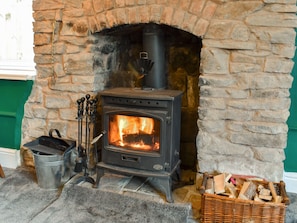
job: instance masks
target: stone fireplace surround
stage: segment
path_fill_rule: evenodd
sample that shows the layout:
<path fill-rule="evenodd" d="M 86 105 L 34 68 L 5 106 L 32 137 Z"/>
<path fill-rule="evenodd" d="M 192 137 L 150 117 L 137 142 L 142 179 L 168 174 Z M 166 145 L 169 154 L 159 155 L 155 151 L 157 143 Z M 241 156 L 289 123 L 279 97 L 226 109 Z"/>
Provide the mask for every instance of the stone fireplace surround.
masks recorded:
<path fill-rule="evenodd" d="M 51 128 L 58 128 L 64 137 L 77 139 L 76 100 L 87 93 L 96 94 L 105 88 L 107 78 L 113 66 L 110 54 L 94 54 L 94 48 L 106 40 L 95 37 L 97 32 L 121 25 L 153 22 L 170 26 L 186 31 L 202 38 L 199 84 L 200 90 L 198 113 L 197 123 L 199 130 L 196 140 L 198 171 L 217 171 L 260 176 L 273 181 L 281 181 L 283 172 L 284 149 L 286 145 L 288 128 L 286 122 L 289 115 L 290 100 L 289 90 L 292 83 L 291 73 L 294 64 L 292 60 L 295 50 L 296 4 L 296 0 L 257 0 L 253 1 L 243 0 L 233 1 L 215 0 L 84 0 L 33 0 L 34 18 L 34 48 L 37 73 L 32 92 L 25 106 L 25 115 L 23 121 L 23 129 L 22 144 L 42 135 L 46 135 Z M 99 56 L 100 60 L 95 71 L 93 61 Z"/>

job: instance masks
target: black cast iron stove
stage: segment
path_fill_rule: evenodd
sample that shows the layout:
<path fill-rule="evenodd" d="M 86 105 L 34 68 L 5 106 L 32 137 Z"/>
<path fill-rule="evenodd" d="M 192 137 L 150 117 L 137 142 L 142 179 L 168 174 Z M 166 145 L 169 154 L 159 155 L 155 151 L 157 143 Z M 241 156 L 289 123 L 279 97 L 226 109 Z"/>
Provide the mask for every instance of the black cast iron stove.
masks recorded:
<path fill-rule="evenodd" d="M 103 138 L 102 161 L 97 164 L 97 178 L 96 182 L 98 187 L 100 179 L 104 174 L 104 170 L 115 171 L 126 175 L 156 178 L 166 194 L 166 198 L 168 202 L 173 202 L 172 195 L 172 178 L 174 173 L 179 176 L 180 164 L 179 154 L 180 146 L 180 132 L 181 100 L 182 92 L 173 90 L 165 90 L 161 89 L 157 90 L 151 90 L 123 88 L 115 88 L 100 92 L 102 99 L 102 106 L 103 128 L 106 132 Z"/>

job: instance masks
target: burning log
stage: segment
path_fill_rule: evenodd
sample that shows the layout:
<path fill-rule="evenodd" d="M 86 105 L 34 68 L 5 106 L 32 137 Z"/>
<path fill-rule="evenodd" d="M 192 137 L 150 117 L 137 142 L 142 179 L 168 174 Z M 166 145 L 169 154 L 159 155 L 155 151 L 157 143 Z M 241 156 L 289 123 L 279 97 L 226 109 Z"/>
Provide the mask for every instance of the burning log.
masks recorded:
<path fill-rule="evenodd" d="M 125 143 L 134 144 L 140 144 L 153 145 L 155 141 L 154 139 L 154 135 L 152 134 L 141 133 L 139 134 L 129 134 L 123 135 L 123 139 Z"/>

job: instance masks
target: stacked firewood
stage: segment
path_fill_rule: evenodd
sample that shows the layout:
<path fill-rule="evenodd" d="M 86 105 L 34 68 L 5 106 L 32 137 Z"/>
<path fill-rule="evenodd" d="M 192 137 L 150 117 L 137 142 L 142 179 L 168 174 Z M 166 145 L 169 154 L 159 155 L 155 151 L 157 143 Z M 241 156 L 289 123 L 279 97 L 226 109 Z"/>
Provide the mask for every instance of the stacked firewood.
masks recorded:
<path fill-rule="evenodd" d="M 206 193 L 210 194 L 214 194 L 224 196 L 231 198 L 236 198 L 246 200 L 252 200 L 260 202 L 264 202 L 283 203 L 288 204 L 289 200 L 286 194 L 284 181 L 282 181 L 279 183 L 275 183 L 267 181 L 261 178 L 249 176 L 234 175 L 227 173 L 223 173 L 215 175 L 210 175 L 207 173 L 203 173 L 203 182 L 200 188 L 200 193 L 202 194 Z"/>

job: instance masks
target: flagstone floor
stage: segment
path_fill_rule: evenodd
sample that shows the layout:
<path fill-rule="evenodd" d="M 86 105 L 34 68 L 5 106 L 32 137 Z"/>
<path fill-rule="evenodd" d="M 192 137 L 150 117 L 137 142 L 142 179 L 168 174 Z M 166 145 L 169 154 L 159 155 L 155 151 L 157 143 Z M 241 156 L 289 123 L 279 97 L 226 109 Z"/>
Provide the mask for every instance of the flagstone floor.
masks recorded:
<path fill-rule="evenodd" d="M 174 204 L 169 204 L 166 202 L 165 195 L 154 180 L 150 178 L 146 179 L 120 175 L 112 173 L 106 173 L 101 179 L 98 189 L 94 189 L 90 183 L 84 182 L 77 184 L 77 180 L 81 175 L 75 176 L 67 182 L 61 190 L 48 190 L 40 189 L 37 184 L 37 179 L 31 171 L 19 169 L 14 170 L 12 169 L 3 168 L 6 175 L 6 178 L 0 178 L 0 215 L 4 222 L 44 222 L 49 223 L 53 222 L 53 215 L 56 215 L 55 220 L 57 222 L 64 218 L 70 219 L 74 222 L 83 222 L 83 219 L 89 219 L 89 222 L 112 223 L 117 219 L 118 222 L 141 222 L 154 222 L 154 216 L 145 217 L 137 205 L 142 205 L 146 202 L 155 212 L 159 210 L 159 217 L 166 219 L 160 222 L 169 222 L 175 212 L 183 214 L 182 219 L 188 219 L 181 222 L 190 223 L 198 223 L 200 218 L 200 213 L 201 197 L 197 189 L 197 185 L 201 185 L 201 182 L 191 185 L 185 185 L 196 180 L 196 173 L 189 171 L 182 171 L 182 181 L 184 185 L 176 184 L 173 193 Z M 297 223 L 297 194 L 288 193 L 291 203 L 286 209 L 286 219 L 285 223 Z M 124 202 L 124 210 L 134 209 L 134 211 L 125 214 L 127 221 L 121 220 L 121 214 L 119 202 Z M 109 212 L 116 213 L 115 218 L 111 218 Z M 169 216 L 162 212 L 163 209 L 171 213 Z M 119 206 L 116 210 L 112 209 L 117 205 Z M 201 177 L 197 177 L 198 181 L 203 179 Z M 60 210 L 65 208 L 65 211 Z"/>

